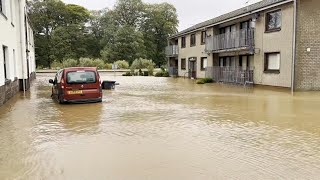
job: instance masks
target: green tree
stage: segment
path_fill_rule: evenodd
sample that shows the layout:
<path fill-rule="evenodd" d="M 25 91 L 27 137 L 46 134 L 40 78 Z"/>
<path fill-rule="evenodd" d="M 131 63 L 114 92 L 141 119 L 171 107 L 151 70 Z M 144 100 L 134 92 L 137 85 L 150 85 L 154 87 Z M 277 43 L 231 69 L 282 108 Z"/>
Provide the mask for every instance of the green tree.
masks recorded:
<path fill-rule="evenodd" d="M 166 3 L 159 4 L 151 4 L 145 5 L 145 10 L 144 17 L 145 15 L 145 20 L 141 28 L 142 33 L 143 31 L 145 46 L 149 48 L 146 55 L 148 59 L 152 59 L 158 67 L 166 63 L 165 47 L 167 46 L 167 40 L 169 36 L 175 34 L 177 31 L 178 20 L 176 10 L 174 6 L 170 4 Z"/>
<path fill-rule="evenodd" d="M 128 26 L 136 28 L 138 28 L 143 21 L 143 17 L 144 5 L 141 0 L 118 0 L 115 6 L 114 11 L 114 16 L 116 23 L 120 26 Z"/>
<path fill-rule="evenodd" d="M 38 0 L 34 0 L 29 3 L 29 16 L 35 31 L 36 59 L 38 65 L 49 67 L 55 59 L 61 60 L 67 58 L 77 58 L 83 55 L 87 56 L 85 42 L 88 42 L 90 38 L 86 34 L 86 30 L 85 25 L 88 21 L 90 17 L 89 11 L 80 6 L 71 4 L 67 5 L 59 0 L 48 0 L 44 1 Z"/>
<path fill-rule="evenodd" d="M 128 26 L 123 26 L 125 27 L 119 27 L 114 37 L 114 43 L 106 45 L 104 49 L 102 50 L 101 54 L 103 58 L 109 62 L 113 62 L 119 59 L 122 59 L 127 61 L 131 64 L 135 59 L 146 56 L 145 55 L 145 49 L 142 33 L 137 31 L 132 27 Z"/>

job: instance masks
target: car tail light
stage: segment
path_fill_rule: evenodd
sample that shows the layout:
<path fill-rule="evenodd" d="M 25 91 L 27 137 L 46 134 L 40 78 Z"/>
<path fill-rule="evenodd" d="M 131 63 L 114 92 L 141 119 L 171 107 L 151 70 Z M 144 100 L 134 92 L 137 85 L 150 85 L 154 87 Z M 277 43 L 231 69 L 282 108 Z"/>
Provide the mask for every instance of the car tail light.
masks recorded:
<path fill-rule="evenodd" d="M 64 89 L 65 87 L 65 83 L 63 78 L 61 78 L 61 88 Z"/>

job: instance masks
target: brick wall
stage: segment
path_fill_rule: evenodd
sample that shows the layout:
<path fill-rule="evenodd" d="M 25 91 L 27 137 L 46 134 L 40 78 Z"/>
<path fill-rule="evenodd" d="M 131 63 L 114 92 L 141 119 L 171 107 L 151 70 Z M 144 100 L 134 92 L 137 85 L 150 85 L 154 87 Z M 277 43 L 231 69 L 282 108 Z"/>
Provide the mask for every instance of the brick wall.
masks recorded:
<path fill-rule="evenodd" d="M 7 82 L 5 85 L 1 86 L 0 87 L 0 106 L 2 105 L 15 95 L 18 93 L 19 89 L 19 82 L 20 81 L 16 80 L 12 82 Z"/>
<path fill-rule="evenodd" d="M 297 20 L 297 40 L 296 59 L 295 90 L 320 90 L 320 27 L 320 10 L 319 12 L 320 4 L 320 0 L 297 0 L 298 4 L 297 8 L 298 7 L 297 11 L 298 15 Z M 310 52 L 306 51 L 310 47 Z"/>

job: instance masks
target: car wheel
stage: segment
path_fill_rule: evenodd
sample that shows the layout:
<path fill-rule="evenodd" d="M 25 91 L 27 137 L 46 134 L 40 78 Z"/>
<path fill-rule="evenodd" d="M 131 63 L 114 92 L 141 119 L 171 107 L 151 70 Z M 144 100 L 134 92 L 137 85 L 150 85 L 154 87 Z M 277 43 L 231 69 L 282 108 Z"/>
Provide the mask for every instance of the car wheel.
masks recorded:
<path fill-rule="evenodd" d="M 60 95 L 59 94 L 58 99 L 59 104 L 64 104 L 64 101 L 62 99 Z"/>

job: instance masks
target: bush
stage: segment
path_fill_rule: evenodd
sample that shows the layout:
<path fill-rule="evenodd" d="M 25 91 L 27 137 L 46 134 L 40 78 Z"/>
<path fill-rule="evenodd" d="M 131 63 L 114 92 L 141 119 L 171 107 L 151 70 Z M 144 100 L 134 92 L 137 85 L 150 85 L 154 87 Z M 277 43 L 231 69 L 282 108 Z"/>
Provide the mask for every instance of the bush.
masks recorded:
<path fill-rule="evenodd" d="M 93 59 L 95 60 L 88 58 L 80 58 L 79 62 L 80 66 L 85 67 L 98 67 L 96 68 L 101 69 L 105 68 L 105 65 L 103 60 L 99 59 Z"/>
<path fill-rule="evenodd" d="M 167 71 L 160 71 L 156 73 L 155 76 L 156 77 L 170 77 L 169 72 Z"/>
<path fill-rule="evenodd" d="M 92 59 L 88 58 L 80 58 L 79 63 L 80 66 L 85 67 L 93 67 L 92 63 Z"/>
<path fill-rule="evenodd" d="M 155 76 L 156 77 L 162 77 L 163 76 L 163 72 L 161 71 L 160 71 L 156 73 Z"/>
<path fill-rule="evenodd" d="M 143 69 L 147 69 L 150 76 L 151 75 L 153 74 L 155 64 L 151 61 L 153 60 L 149 60 L 140 58 L 138 59 L 136 59 L 132 64 L 130 68 L 132 72 L 133 71 L 136 69 L 140 69 L 139 70 Z"/>
<path fill-rule="evenodd" d="M 215 81 L 213 79 L 209 78 L 205 78 L 202 80 L 206 83 L 213 83 Z"/>
<path fill-rule="evenodd" d="M 64 67 L 62 63 L 58 61 L 53 61 L 51 64 L 51 69 L 56 70 L 58 70 Z"/>
<path fill-rule="evenodd" d="M 168 71 L 164 71 L 162 77 L 170 77 L 169 72 Z"/>
<path fill-rule="evenodd" d="M 202 79 L 200 79 L 195 82 L 198 84 L 205 84 L 204 80 Z"/>
<path fill-rule="evenodd" d="M 127 61 L 123 60 L 119 60 L 115 62 L 115 63 L 119 69 L 129 69 L 129 63 Z"/>
<path fill-rule="evenodd" d="M 64 68 L 73 67 L 77 67 L 78 65 L 78 61 L 73 59 L 66 59 L 68 60 L 64 60 L 62 64 Z"/>
<path fill-rule="evenodd" d="M 213 79 L 209 78 L 205 78 L 197 80 L 197 82 L 195 83 L 200 84 L 213 83 L 214 82 Z"/>
<path fill-rule="evenodd" d="M 121 76 L 132 76 L 132 73 L 130 72 L 126 72 L 126 73 Z"/>
<path fill-rule="evenodd" d="M 104 67 L 104 68 L 108 70 L 112 69 L 112 64 L 108 63 L 106 63 Z"/>

